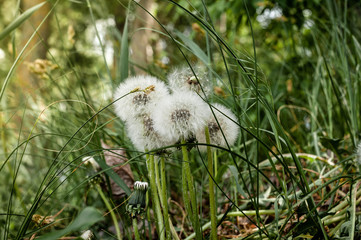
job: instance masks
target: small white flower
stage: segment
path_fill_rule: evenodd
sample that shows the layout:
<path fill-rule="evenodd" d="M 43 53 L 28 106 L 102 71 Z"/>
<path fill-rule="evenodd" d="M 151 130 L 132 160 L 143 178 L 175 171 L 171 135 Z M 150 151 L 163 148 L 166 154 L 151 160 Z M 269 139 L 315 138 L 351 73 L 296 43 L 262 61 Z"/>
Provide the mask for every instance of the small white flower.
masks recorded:
<path fill-rule="evenodd" d="M 161 137 L 154 129 L 154 122 L 152 118 L 151 118 L 149 114 L 142 114 L 144 115 L 139 117 L 130 122 L 130 121 L 126 123 L 127 134 L 133 143 L 136 148 L 140 151 L 152 150 L 173 144 L 173 143 L 166 141 L 166 139 Z"/>
<path fill-rule="evenodd" d="M 207 123 L 210 135 L 210 143 L 214 145 L 225 147 L 227 146 L 226 139 L 230 146 L 234 144 L 239 134 L 239 126 L 236 124 L 237 120 L 236 116 L 233 114 L 231 110 L 220 104 L 213 104 L 213 111 L 215 115 L 211 114 L 211 118 L 207 120 Z M 197 132 L 196 137 L 199 143 L 206 143 L 205 134 L 204 129 L 199 129 L 201 130 Z M 201 147 L 200 150 L 205 150 L 205 147 Z M 217 124 L 216 118 L 219 122 Z M 223 130 L 223 135 L 222 133 Z"/>
<path fill-rule="evenodd" d="M 200 129 L 204 128 L 206 119 L 210 117 L 209 107 L 197 94 L 190 91 L 178 91 L 166 98 L 151 112 L 154 123 L 154 128 L 162 137 L 170 142 L 175 142 L 184 139 L 186 140 L 195 136 L 196 132 Z"/>
<path fill-rule="evenodd" d="M 161 81 L 154 77 L 150 76 L 138 76 L 134 77 L 131 77 L 127 79 L 119 85 L 114 94 L 114 99 L 117 99 L 127 94 L 129 94 L 114 103 L 115 107 L 115 112 L 123 121 L 132 120 L 133 118 L 143 114 L 147 112 L 149 107 L 155 104 L 160 101 L 163 97 L 167 96 L 169 93 L 167 86 Z"/>
<path fill-rule="evenodd" d="M 202 94 L 201 85 L 206 95 L 208 95 L 212 90 L 210 81 L 208 80 L 207 71 L 202 66 L 198 66 L 192 67 L 197 77 L 197 79 L 189 66 L 179 69 L 175 69 L 168 75 L 168 79 L 169 85 L 173 92 L 180 91 L 178 90 L 185 91 L 193 91 L 197 93 Z"/>

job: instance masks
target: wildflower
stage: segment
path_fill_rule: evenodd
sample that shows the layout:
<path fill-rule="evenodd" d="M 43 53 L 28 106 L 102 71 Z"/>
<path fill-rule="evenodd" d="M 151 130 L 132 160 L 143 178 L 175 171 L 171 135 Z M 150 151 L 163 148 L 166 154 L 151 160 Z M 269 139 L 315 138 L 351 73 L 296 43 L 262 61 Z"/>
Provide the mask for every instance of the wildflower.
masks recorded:
<path fill-rule="evenodd" d="M 115 99 L 122 98 L 116 102 L 115 103 L 115 109 L 116 113 L 123 121 L 132 120 L 136 117 L 140 116 L 147 112 L 149 106 L 153 105 L 160 101 L 161 99 L 169 94 L 168 89 L 165 84 L 156 78 L 151 76 L 138 76 L 136 77 L 131 77 L 127 79 L 119 85 L 114 94 Z M 121 98 L 122 96 L 126 97 Z"/>
<path fill-rule="evenodd" d="M 196 94 L 189 91 L 179 91 L 169 96 L 158 106 L 152 112 L 152 116 L 154 123 L 154 129 L 164 138 L 171 142 L 175 142 L 181 140 L 186 140 L 192 138 L 199 129 L 204 129 L 206 119 L 210 117 L 209 106 Z"/>
<path fill-rule="evenodd" d="M 196 75 L 196 77 L 193 73 L 191 68 L 189 67 L 185 67 L 180 69 L 176 69 L 168 75 L 168 80 L 170 87 L 173 91 L 174 92 L 181 90 L 182 91 L 193 91 L 199 94 L 202 94 L 202 88 L 206 95 L 208 95 L 211 91 L 210 81 L 208 80 L 206 72 L 201 66 L 194 66 L 193 69 Z"/>
<path fill-rule="evenodd" d="M 173 144 L 167 141 L 167 139 L 163 138 L 155 131 L 154 126 L 154 122 L 149 114 L 142 114 L 144 115 L 126 124 L 127 129 L 127 133 L 134 145 L 139 151 L 151 150 L 159 148 Z"/>
<path fill-rule="evenodd" d="M 216 145 L 224 147 L 228 146 L 226 145 L 226 139 L 229 145 L 233 145 L 237 138 L 239 133 L 239 126 L 236 124 L 237 120 L 236 116 L 232 112 L 231 110 L 220 104 L 213 104 L 214 110 L 213 108 L 214 116 L 212 113 L 210 118 L 207 121 L 207 125 L 209 130 L 210 138 L 210 143 Z M 198 142 L 205 143 L 206 141 L 205 136 L 204 129 L 200 129 L 196 135 Z M 203 147 L 201 150 L 205 150 Z M 222 133 L 223 130 L 223 135 Z"/>
<path fill-rule="evenodd" d="M 145 182 L 136 181 L 134 184 L 134 192 L 131 196 L 128 203 L 126 208 L 128 213 L 134 218 L 137 215 L 143 214 L 145 212 L 146 202 L 145 203 L 146 197 L 146 193 L 148 188 L 148 184 L 149 183 Z"/>

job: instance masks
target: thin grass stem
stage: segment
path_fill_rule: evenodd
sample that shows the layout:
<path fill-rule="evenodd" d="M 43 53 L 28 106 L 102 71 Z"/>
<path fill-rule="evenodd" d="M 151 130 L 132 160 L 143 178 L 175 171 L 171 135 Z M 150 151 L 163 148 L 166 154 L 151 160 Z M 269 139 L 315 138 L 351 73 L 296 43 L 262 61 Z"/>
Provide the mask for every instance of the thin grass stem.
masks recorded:
<path fill-rule="evenodd" d="M 117 236 L 117 238 L 118 240 L 122 240 L 123 239 L 122 236 L 119 226 L 118 221 L 112 207 L 104 194 L 99 184 L 96 184 L 96 189 L 98 192 L 110 214 L 113 221 Z"/>

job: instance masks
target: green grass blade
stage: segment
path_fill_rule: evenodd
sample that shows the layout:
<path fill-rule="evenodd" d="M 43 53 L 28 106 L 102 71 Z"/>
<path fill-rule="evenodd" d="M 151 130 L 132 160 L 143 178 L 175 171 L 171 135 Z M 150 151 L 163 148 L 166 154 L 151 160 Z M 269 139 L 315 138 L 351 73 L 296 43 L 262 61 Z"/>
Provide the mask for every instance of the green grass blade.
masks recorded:
<path fill-rule="evenodd" d="M 208 58 L 207 56 L 201 48 L 193 41 L 188 37 L 186 36 L 182 33 L 178 31 L 175 31 L 176 34 L 192 52 L 194 54 L 206 65 L 208 65 Z"/>
<path fill-rule="evenodd" d="M 38 4 L 31 8 L 30 8 L 20 15 L 13 20 L 0 34 L 0 40 L 2 40 L 4 38 L 14 30 L 17 28 L 25 21 L 29 18 L 30 18 L 32 14 L 45 4 L 47 2 L 43 2 L 39 4 Z"/>
<path fill-rule="evenodd" d="M 53 9 L 53 7 L 49 12 L 44 18 L 36 29 L 28 40 L 23 48 L 15 60 L 8 73 L 5 79 L 2 87 L 0 93 L 0 101 L 1 101 L 4 94 L 6 88 L 15 69 L 17 64 L 20 60 L 21 56 L 23 55 L 25 50 L 28 46 L 37 33 L 37 32 L 49 16 Z M 57 3 L 57 2 L 53 5 L 55 6 Z"/>
<path fill-rule="evenodd" d="M 97 158 L 97 161 L 99 165 L 100 165 L 103 170 L 106 170 L 106 174 L 112 179 L 113 179 L 115 183 L 121 187 L 127 195 L 128 196 L 130 196 L 131 192 L 131 191 L 129 188 L 119 176 L 114 172 L 112 168 L 107 165 L 103 159 Z"/>
<path fill-rule="evenodd" d="M 116 80 L 120 82 L 117 82 L 116 85 L 125 80 L 128 76 L 129 62 L 129 52 L 128 33 L 128 18 L 127 16 L 125 23 L 122 36 L 121 39 L 121 43 L 120 56 L 118 70 L 119 68 L 119 79 Z"/>

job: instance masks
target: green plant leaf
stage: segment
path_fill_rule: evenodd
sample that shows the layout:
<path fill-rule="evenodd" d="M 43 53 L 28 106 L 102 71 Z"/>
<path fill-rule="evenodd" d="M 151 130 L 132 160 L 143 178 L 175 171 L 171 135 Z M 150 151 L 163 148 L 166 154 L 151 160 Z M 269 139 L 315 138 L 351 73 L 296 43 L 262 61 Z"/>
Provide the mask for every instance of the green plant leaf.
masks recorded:
<path fill-rule="evenodd" d="M 176 34 L 184 43 L 201 61 L 206 65 L 208 65 L 208 58 L 207 56 L 201 48 L 193 41 L 187 37 L 182 33 L 178 31 L 175 31 Z"/>
<path fill-rule="evenodd" d="M 43 2 L 43 3 L 38 4 L 31 8 L 27 10 L 23 13 L 14 19 L 0 34 L 0 40 L 1 40 L 14 30 L 17 28 L 25 21 L 36 11 L 46 3 L 47 2 Z"/>
<path fill-rule="evenodd" d="M 230 164 L 229 168 L 235 180 L 236 185 L 237 189 L 238 192 L 243 196 L 247 196 L 247 195 L 241 187 L 239 183 L 238 172 L 237 168 L 235 166 L 231 165 Z"/>
<path fill-rule="evenodd" d="M 118 70 L 119 68 L 119 82 L 115 83 L 118 84 L 123 81 L 128 77 L 129 57 L 129 52 L 128 33 L 128 18 L 127 16 L 125 23 L 121 40 L 121 43 L 120 56 Z"/>
<path fill-rule="evenodd" d="M 102 215 L 98 210 L 93 207 L 87 207 L 81 211 L 74 221 L 70 223 L 67 227 L 61 230 L 51 232 L 40 237 L 36 239 L 43 240 L 53 240 L 60 238 L 65 235 L 75 231 L 79 231 L 87 229 L 96 223 L 103 220 L 103 216 Z"/>
<path fill-rule="evenodd" d="M 100 158 L 96 158 L 96 160 L 103 170 L 105 170 L 105 173 L 119 186 L 123 189 L 127 196 L 130 196 L 131 192 L 131 191 L 129 188 L 119 176 L 113 171 L 112 167 L 108 166 L 104 160 Z"/>

